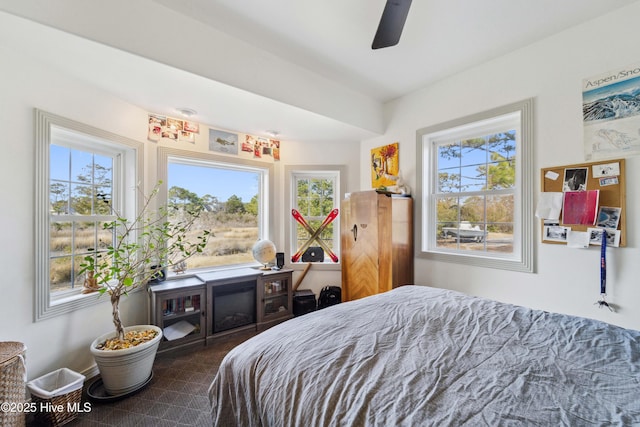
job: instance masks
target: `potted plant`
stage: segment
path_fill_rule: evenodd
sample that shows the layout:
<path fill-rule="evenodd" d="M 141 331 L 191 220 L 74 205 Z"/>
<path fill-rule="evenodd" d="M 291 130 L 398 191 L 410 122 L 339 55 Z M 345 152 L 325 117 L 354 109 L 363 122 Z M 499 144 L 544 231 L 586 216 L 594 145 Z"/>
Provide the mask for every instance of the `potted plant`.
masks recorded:
<path fill-rule="evenodd" d="M 92 248 L 81 264 L 80 273 L 86 273 L 85 290 L 94 289 L 102 294 L 108 294 L 111 302 L 112 318 L 116 330 L 99 336 L 92 344 L 90 348 L 100 371 L 105 390 L 111 395 L 121 395 L 137 390 L 146 384 L 151 375 L 151 370 L 157 349 L 162 336 L 162 330 L 154 325 L 139 325 L 125 328 L 120 317 L 119 305 L 122 296 L 147 283 L 158 275 L 158 268 L 166 268 L 176 265 L 183 266 L 188 258 L 203 251 L 210 234 L 209 230 L 203 230 L 189 240 L 187 235 L 202 210 L 196 207 L 182 208 L 175 221 L 169 221 L 169 209 L 165 206 L 155 208 L 153 201 L 160 189 L 161 181 L 148 196 L 143 195 L 143 206 L 133 219 L 129 219 L 113 209 L 109 200 L 103 195 L 97 195 L 100 201 L 109 205 L 116 219 L 105 223 L 102 227 L 114 235 L 112 244 L 102 249 Z"/>

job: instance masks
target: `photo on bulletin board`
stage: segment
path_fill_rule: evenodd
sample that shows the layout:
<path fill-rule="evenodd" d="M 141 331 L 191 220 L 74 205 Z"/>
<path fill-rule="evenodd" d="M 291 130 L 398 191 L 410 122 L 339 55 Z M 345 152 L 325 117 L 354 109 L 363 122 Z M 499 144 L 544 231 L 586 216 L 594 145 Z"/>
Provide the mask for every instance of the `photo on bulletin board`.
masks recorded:
<path fill-rule="evenodd" d="M 587 187 L 588 168 L 584 167 L 579 168 L 571 168 L 565 169 L 564 174 L 564 178 L 563 191 L 585 191 Z"/>
<path fill-rule="evenodd" d="M 617 207 L 612 207 L 600 206 L 596 223 L 596 226 L 601 227 L 617 230 L 620 219 L 621 213 L 621 208 Z"/>
<path fill-rule="evenodd" d="M 611 242 L 611 246 L 626 247 L 626 221 L 625 204 L 626 196 L 625 159 L 620 158 L 569 165 L 561 165 L 541 168 L 540 172 L 541 184 L 541 193 L 551 195 L 558 194 L 562 196 L 562 209 L 559 216 L 553 218 L 539 217 L 543 222 L 542 233 L 542 243 L 570 244 L 571 238 L 574 232 L 584 232 L 592 228 L 596 228 L 596 233 L 605 228 L 616 232 L 606 236 Z M 574 182 L 583 176 L 575 172 L 587 168 L 585 191 L 563 191 L 565 186 L 570 186 L 569 180 L 575 177 Z M 562 239 L 564 230 L 550 227 L 565 227 L 571 229 L 566 242 Z M 593 240 L 589 239 L 590 244 L 595 244 L 596 234 Z M 586 237 L 591 236 L 585 233 Z"/>
<path fill-rule="evenodd" d="M 590 190 L 588 191 L 568 191 L 564 193 L 562 220 L 564 225 L 593 225 L 596 223 L 598 208 L 599 190 Z"/>
<path fill-rule="evenodd" d="M 589 245 L 602 245 L 602 234 L 606 229 L 607 235 L 606 239 L 607 241 L 607 246 L 615 247 L 619 247 L 620 239 L 620 230 L 611 229 L 603 228 L 588 228 L 587 231 L 589 234 Z"/>
<path fill-rule="evenodd" d="M 544 239 L 548 241 L 561 242 L 566 243 L 568 234 L 571 229 L 570 227 L 558 226 L 544 226 Z"/>

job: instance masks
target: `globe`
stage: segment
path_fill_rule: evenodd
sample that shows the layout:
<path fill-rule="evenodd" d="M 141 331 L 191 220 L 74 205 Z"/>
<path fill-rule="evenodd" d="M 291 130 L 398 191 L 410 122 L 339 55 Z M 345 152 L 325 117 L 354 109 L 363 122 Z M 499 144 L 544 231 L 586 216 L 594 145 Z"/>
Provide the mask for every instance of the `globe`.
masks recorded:
<path fill-rule="evenodd" d="M 255 260 L 264 265 L 263 269 L 268 269 L 267 264 L 275 259 L 276 253 L 276 247 L 274 243 L 268 240 L 260 240 L 253 246 L 252 250 L 253 256 Z"/>

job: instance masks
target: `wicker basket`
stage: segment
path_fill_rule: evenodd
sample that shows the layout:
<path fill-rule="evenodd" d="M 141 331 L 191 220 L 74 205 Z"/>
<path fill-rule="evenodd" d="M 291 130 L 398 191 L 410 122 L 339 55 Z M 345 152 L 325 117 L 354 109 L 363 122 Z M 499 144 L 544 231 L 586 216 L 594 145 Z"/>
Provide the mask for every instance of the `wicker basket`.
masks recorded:
<path fill-rule="evenodd" d="M 57 426 L 61 426 L 75 419 L 79 415 L 77 411 L 69 410 L 73 407 L 79 407 L 82 395 L 82 387 L 80 389 L 58 396 L 48 399 L 44 399 L 32 394 L 32 402 L 36 403 L 36 408 L 55 407 L 64 408 L 60 411 L 56 410 L 37 410 L 35 413 L 35 419 L 43 425 Z"/>
<path fill-rule="evenodd" d="M 81 402 L 82 394 L 82 388 L 85 376 L 66 368 L 62 368 L 31 381 L 27 385 L 31 393 L 32 401 L 37 409 L 35 412 L 35 417 L 37 421 L 46 425 L 57 426 L 63 425 L 71 421 L 77 417 Z"/>
<path fill-rule="evenodd" d="M 26 401 L 26 365 L 25 361 L 26 355 L 26 348 L 24 344 L 19 342 L 0 342 L 0 402 L 4 403 L 15 404 L 11 411 L 8 412 L 0 411 L 0 426 L 25 426 L 25 413 L 22 409 Z"/>

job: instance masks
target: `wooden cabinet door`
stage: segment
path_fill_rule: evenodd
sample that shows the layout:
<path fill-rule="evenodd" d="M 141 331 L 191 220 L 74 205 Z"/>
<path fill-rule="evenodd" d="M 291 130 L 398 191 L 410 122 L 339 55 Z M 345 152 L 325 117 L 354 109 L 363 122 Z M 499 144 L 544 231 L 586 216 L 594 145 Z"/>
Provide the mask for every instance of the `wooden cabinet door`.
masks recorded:
<path fill-rule="evenodd" d="M 374 191 L 352 193 L 349 199 L 343 200 L 341 225 L 342 267 L 343 286 L 345 293 L 345 300 L 354 300 L 380 292 L 380 272 L 379 258 L 381 254 L 380 239 L 378 194 Z"/>

